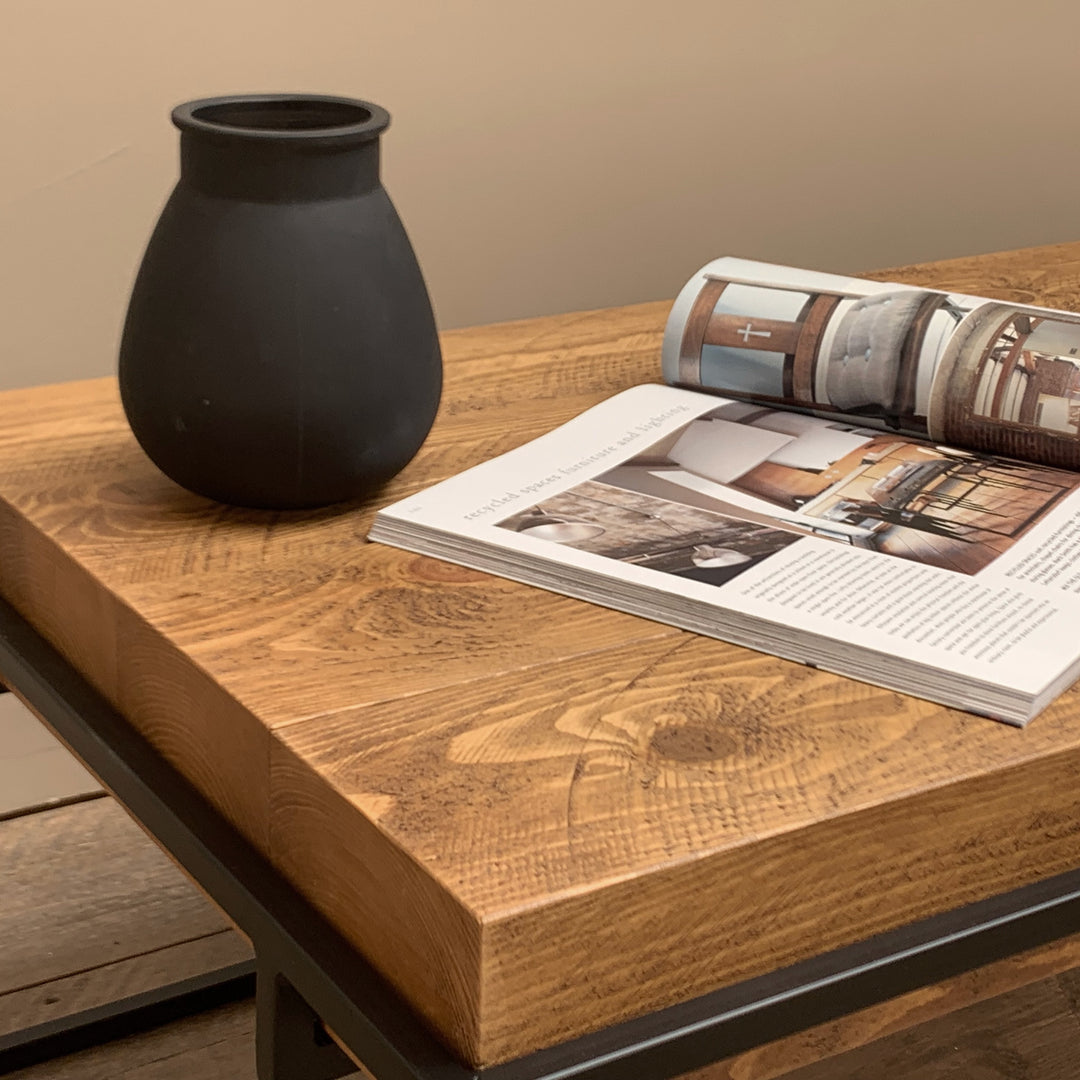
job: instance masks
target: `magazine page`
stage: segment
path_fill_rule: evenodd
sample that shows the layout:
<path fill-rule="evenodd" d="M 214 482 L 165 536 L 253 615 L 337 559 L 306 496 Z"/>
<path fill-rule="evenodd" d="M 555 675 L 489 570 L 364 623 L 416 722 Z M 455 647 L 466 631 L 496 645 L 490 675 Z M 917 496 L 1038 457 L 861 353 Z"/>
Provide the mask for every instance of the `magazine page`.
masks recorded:
<path fill-rule="evenodd" d="M 663 360 L 665 381 L 784 408 L 857 418 L 859 422 L 974 450 L 1080 469 L 1080 315 L 903 285 L 882 283 L 725 257 L 708 264 L 684 287 L 673 308 L 665 333 Z"/>
<path fill-rule="evenodd" d="M 881 658 L 897 658 L 928 672 L 950 672 L 987 686 L 1033 696 L 1058 692 L 1077 658 L 1075 631 L 1080 605 L 1080 492 L 1080 475 L 936 446 L 844 420 L 779 411 L 666 386 L 647 385 L 621 393 L 558 430 L 380 512 L 371 536 L 731 640 L 986 713 L 986 702 L 957 697 L 942 680 L 938 691 L 888 681 Z M 416 545 L 421 532 L 436 540 Z"/>

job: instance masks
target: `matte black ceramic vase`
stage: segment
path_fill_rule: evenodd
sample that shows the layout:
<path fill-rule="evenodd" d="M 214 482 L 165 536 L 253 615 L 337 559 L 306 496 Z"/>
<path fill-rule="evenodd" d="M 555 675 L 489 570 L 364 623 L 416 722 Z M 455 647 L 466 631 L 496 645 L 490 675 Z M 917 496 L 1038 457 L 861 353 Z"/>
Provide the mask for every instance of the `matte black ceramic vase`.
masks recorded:
<path fill-rule="evenodd" d="M 304 95 L 243 96 L 195 101 L 175 108 L 171 118 L 180 130 L 181 175 L 150 240 L 133 289 L 120 351 L 119 372 L 123 405 L 137 440 L 162 471 L 189 490 L 230 504 L 272 508 L 313 507 L 361 497 L 400 470 L 416 453 L 433 423 L 441 388 L 441 356 L 428 294 L 406 233 L 379 179 L 379 138 L 390 118 L 379 106 L 344 98 Z"/>

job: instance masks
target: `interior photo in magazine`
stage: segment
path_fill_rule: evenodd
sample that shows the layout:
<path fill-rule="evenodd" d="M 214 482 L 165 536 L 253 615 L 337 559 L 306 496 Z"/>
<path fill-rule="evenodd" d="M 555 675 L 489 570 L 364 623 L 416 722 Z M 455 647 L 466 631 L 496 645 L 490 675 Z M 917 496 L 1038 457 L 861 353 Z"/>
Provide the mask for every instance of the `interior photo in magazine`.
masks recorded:
<path fill-rule="evenodd" d="M 1052 464 L 1077 467 L 1080 426 L 1080 319 L 1064 315 L 1033 314 L 1030 310 L 1000 303 L 986 303 L 972 312 L 953 337 L 942 359 L 940 376 L 934 382 L 931 405 L 934 427 L 943 439 L 1012 456 L 1035 457 Z"/>
<path fill-rule="evenodd" d="M 880 430 L 738 402 L 727 403 L 686 424 L 618 466 L 502 520 L 498 525 L 513 531 L 674 574 L 721 585 L 801 537 L 813 536 L 966 574 L 976 574 L 1013 545 L 1080 483 L 1080 475 L 906 440 Z"/>
<path fill-rule="evenodd" d="M 787 407 L 859 415 L 897 430 L 927 435 L 933 378 L 953 334 L 977 302 L 968 297 L 902 286 L 890 289 L 874 283 L 840 279 L 851 288 L 802 287 L 740 280 L 708 274 L 690 308 L 682 338 L 678 370 L 680 383 Z"/>
<path fill-rule="evenodd" d="M 687 312 L 679 343 L 676 382 L 779 406 L 862 419 L 865 423 L 995 454 L 1033 459 L 1055 466 L 1080 468 L 1080 317 L 944 292 L 803 273 L 791 270 L 785 283 L 720 274 L 705 268 Z M 762 267 L 762 272 L 781 273 L 779 268 Z"/>

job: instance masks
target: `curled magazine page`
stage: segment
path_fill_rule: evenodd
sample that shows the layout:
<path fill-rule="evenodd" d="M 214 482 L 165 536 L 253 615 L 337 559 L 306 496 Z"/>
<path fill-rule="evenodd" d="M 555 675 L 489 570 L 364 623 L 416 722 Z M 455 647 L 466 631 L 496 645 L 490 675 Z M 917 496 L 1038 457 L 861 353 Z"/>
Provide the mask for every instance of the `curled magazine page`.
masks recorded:
<path fill-rule="evenodd" d="M 684 287 L 674 305 L 664 334 L 663 363 L 665 381 L 786 409 L 839 416 L 865 424 L 974 450 L 1069 468 L 1080 468 L 1080 315 L 907 285 L 876 282 L 725 257 L 708 264 Z"/>
<path fill-rule="evenodd" d="M 1072 630 L 1080 613 L 1080 574 L 1067 575 L 1073 590 L 1047 588 L 1063 578 L 1038 571 L 1050 535 L 1072 527 L 1071 541 L 1080 550 L 1080 475 L 935 446 L 842 419 L 787 412 L 651 384 L 626 391 L 542 438 L 379 512 L 371 537 L 735 642 L 1015 722 L 1024 721 L 1035 703 L 1071 679 L 1077 660 Z"/>

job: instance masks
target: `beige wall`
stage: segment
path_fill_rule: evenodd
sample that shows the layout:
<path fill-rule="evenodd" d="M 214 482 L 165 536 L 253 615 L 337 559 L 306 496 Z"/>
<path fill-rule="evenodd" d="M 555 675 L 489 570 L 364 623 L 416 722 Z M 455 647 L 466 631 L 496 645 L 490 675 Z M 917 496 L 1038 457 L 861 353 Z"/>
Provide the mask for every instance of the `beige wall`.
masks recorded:
<path fill-rule="evenodd" d="M 384 176 L 418 250 L 443 327 L 668 296 L 707 258 L 726 252 L 841 271 L 1080 237 L 1080 80 L 1077 76 L 1080 4 L 1003 0 L 555 0 L 398 0 L 2 0 L 0 43 L 0 312 L 3 328 L 0 386 L 42 382 L 111 371 L 128 288 L 146 237 L 176 174 L 176 138 L 167 110 L 181 100 L 235 91 L 301 89 L 364 96 L 390 109 L 395 121 L 384 141 Z"/>

